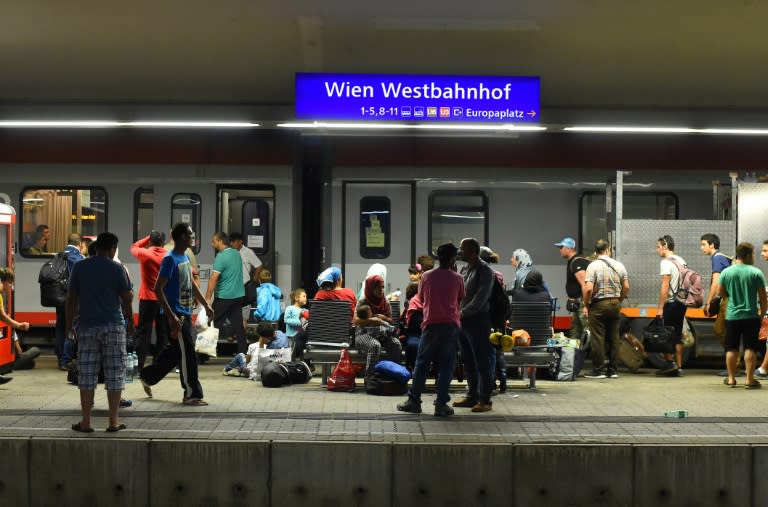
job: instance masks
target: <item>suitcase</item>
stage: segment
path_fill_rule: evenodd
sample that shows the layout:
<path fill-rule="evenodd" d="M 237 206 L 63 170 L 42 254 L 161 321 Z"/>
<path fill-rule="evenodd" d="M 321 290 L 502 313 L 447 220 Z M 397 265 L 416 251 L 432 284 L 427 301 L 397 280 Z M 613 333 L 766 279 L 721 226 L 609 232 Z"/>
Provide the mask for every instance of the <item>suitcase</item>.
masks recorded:
<path fill-rule="evenodd" d="M 635 373 L 643 364 L 645 360 L 645 352 L 643 349 L 642 343 L 630 333 L 623 333 L 620 339 L 618 354 L 618 362 L 628 368 L 630 372 Z"/>

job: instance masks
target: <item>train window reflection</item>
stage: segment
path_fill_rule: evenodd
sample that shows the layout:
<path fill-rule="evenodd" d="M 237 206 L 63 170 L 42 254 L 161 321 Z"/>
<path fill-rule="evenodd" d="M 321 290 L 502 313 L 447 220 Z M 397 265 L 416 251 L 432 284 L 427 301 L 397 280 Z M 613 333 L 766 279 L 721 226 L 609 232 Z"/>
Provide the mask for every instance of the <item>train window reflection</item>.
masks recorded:
<path fill-rule="evenodd" d="M 175 223 L 182 222 L 190 224 L 192 228 L 195 238 L 190 248 L 196 254 L 200 252 L 200 227 L 202 200 L 199 194 L 187 193 L 177 193 L 172 196 L 171 205 L 171 228 Z"/>
<path fill-rule="evenodd" d="M 134 242 L 149 235 L 153 228 L 154 214 L 154 193 L 152 188 L 138 188 L 134 194 Z"/>
<path fill-rule="evenodd" d="M 22 204 L 21 226 L 19 230 L 19 241 L 21 254 L 26 257 L 50 256 L 63 250 L 71 233 L 77 232 L 84 236 L 96 236 L 107 229 L 107 195 L 105 189 L 98 187 L 82 187 L 60 188 L 27 187 L 22 190 L 21 200 Z"/>
<path fill-rule="evenodd" d="M 359 221 L 360 232 L 359 236 L 360 256 L 366 259 L 383 259 L 389 257 L 390 253 L 391 229 L 391 202 L 388 197 L 378 196 L 365 196 L 360 201 L 360 214 Z"/>
<path fill-rule="evenodd" d="M 429 203 L 430 218 L 428 235 L 429 251 L 434 253 L 440 244 L 451 242 L 458 245 L 461 239 L 468 237 L 474 237 L 482 244 L 487 244 L 488 230 L 488 203 L 487 196 L 481 191 L 435 191 L 430 194 Z"/>

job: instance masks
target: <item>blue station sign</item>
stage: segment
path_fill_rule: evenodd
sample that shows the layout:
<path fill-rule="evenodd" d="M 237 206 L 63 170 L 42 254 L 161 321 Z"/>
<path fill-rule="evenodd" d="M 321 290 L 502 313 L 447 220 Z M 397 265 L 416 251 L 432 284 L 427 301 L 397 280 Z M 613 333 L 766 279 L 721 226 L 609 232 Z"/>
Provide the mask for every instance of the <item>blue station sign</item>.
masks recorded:
<path fill-rule="evenodd" d="M 296 100 L 295 113 L 297 119 L 319 120 L 447 122 L 484 122 L 523 123 L 537 122 L 539 118 L 540 81 L 538 77 L 398 75 L 370 74 L 296 73 Z"/>

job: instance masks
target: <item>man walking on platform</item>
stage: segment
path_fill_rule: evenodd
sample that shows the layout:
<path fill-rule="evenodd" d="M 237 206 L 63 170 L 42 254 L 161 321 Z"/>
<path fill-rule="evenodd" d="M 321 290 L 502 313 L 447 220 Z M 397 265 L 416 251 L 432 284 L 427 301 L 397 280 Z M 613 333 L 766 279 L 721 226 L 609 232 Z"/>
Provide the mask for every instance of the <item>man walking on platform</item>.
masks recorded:
<path fill-rule="evenodd" d="M 180 382 L 184 392 L 182 404 L 196 406 L 208 405 L 203 399 L 203 391 L 198 376 L 197 360 L 195 352 L 195 338 L 191 318 L 195 301 L 199 302 L 210 317 L 214 318 L 214 312 L 194 282 L 190 260 L 185 253 L 191 242 L 192 230 L 187 223 L 177 223 L 172 230 L 172 237 L 174 241 L 174 249 L 163 258 L 155 287 L 155 293 L 162 307 L 169 324 L 169 342 L 153 363 L 142 370 L 140 379 L 147 395 L 152 396 L 151 386 L 154 385 L 178 365 L 180 372 Z"/>
<path fill-rule="evenodd" d="M 408 393 L 408 401 L 398 405 L 397 409 L 404 412 L 421 413 L 421 395 L 424 391 L 429 362 L 434 361 L 438 364 L 437 393 L 434 412 L 434 416 L 443 417 L 452 415 L 455 411 L 447 405 L 450 398 L 448 391 L 453 374 L 460 331 L 460 319 L 459 308 L 465 293 L 463 277 L 455 272 L 455 261 L 458 250 L 452 242 L 438 247 L 439 268 L 424 273 L 420 282 L 418 296 L 423 303 L 424 320 L 421 325 L 422 331 L 417 354 L 412 385 Z"/>
<path fill-rule="evenodd" d="M 585 275 L 583 299 L 584 313 L 588 318 L 588 325 L 590 330 L 591 356 L 593 363 L 593 372 L 585 376 L 589 378 L 618 378 L 617 364 L 620 334 L 619 330 L 621 303 L 627 296 L 629 291 L 629 283 L 626 268 L 622 263 L 611 258 L 610 246 L 606 240 L 600 239 L 595 244 L 597 259 L 589 264 Z M 606 354 L 608 358 L 607 367 L 605 363 Z"/>
<path fill-rule="evenodd" d="M 55 340 L 55 349 L 58 360 L 60 370 L 67 371 L 75 366 L 72 361 L 75 357 L 76 352 L 74 344 L 66 340 L 66 316 L 65 305 L 63 304 L 55 307 L 56 315 Z M 67 244 L 60 254 L 66 258 L 68 269 L 68 274 L 72 273 L 73 267 L 76 263 L 84 259 L 80 249 L 82 239 L 80 234 L 74 232 L 69 235 Z"/>

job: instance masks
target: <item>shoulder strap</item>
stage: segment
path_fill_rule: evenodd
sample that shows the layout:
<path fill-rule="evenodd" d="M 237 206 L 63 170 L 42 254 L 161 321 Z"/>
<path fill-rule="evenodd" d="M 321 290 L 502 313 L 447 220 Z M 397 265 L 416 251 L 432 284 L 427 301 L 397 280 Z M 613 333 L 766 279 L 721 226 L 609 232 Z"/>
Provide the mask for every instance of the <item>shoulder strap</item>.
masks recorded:
<path fill-rule="evenodd" d="M 723 253 L 719 251 L 718 251 L 716 252 L 715 252 L 714 256 L 721 256 L 725 257 L 730 261 L 728 262 L 733 262 L 733 257 Z"/>
<path fill-rule="evenodd" d="M 579 256 L 575 256 L 569 260 L 569 263 L 568 268 L 571 273 L 575 275 L 575 273 L 573 269 L 573 264 L 579 259 L 587 260 L 586 258 Z"/>
<path fill-rule="evenodd" d="M 621 282 L 621 276 L 618 272 L 609 261 L 604 258 L 602 258 L 598 259 L 602 261 L 617 275 L 619 282 L 620 284 Z"/>

